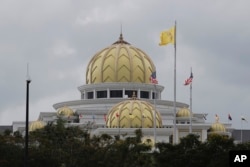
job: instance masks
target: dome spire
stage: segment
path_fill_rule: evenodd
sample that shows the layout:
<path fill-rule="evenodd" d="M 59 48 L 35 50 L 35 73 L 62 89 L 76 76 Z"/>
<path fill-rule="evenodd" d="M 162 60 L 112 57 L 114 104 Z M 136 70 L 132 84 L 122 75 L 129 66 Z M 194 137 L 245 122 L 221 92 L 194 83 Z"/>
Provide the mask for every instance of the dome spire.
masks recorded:
<path fill-rule="evenodd" d="M 123 40 L 122 31 L 122 22 L 121 24 L 120 37 L 120 38 L 118 39 Z"/>
<path fill-rule="evenodd" d="M 123 41 L 122 28 L 122 22 L 121 24 L 121 28 L 120 26 L 121 30 L 120 28 L 120 34 L 119 41 Z"/>
<path fill-rule="evenodd" d="M 113 45 L 118 44 L 126 44 L 130 45 L 130 43 L 128 43 L 128 42 L 123 40 L 122 27 L 122 23 L 121 26 L 121 31 L 120 29 L 121 33 L 120 31 L 120 36 L 118 40 L 119 41 L 114 42 Z"/>

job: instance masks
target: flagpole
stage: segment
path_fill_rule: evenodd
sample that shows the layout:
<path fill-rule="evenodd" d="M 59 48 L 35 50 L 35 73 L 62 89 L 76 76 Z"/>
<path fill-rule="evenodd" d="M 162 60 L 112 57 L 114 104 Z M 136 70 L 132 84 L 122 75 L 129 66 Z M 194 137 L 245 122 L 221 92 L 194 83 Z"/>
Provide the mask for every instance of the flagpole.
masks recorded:
<path fill-rule="evenodd" d="M 168 43 L 174 44 L 174 94 L 173 111 L 173 122 L 174 126 L 173 133 L 173 144 L 177 144 L 177 138 L 176 117 L 176 49 L 176 30 L 177 24 L 175 20 L 175 26 L 169 30 L 161 33 L 160 40 L 161 40 L 160 45 L 160 46 L 170 44 Z"/>
<path fill-rule="evenodd" d="M 119 136 L 119 140 L 120 138 L 120 115 L 119 113 L 118 120 L 119 121 L 118 124 L 119 128 L 118 126 L 119 130 L 118 128 L 119 134 L 118 132 Z"/>
<path fill-rule="evenodd" d="M 154 84 L 154 144 L 156 144 L 156 101 L 155 103 L 156 95 L 156 84 Z"/>
<path fill-rule="evenodd" d="M 175 31 L 174 36 L 175 34 L 174 40 L 175 38 L 174 45 L 174 130 L 173 139 L 174 139 L 173 143 L 176 144 L 177 144 L 176 124 L 176 20 L 175 23 Z"/>
<path fill-rule="evenodd" d="M 189 133 L 192 133 L 192 81 L 190 84 L 190 124 Z M 192 74 L 192 66 L 191 68 L 191 76 Z"/>

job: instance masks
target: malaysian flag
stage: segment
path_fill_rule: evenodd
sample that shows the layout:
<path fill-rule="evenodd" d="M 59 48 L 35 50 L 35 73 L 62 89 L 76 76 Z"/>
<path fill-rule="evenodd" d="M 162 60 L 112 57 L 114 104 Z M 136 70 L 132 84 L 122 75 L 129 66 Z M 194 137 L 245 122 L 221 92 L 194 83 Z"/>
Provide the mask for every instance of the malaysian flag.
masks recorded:
<path fill-rule="evenodd" d="M 150 82 L 154 84 L 158 84 L 158 80 L 156 78 L 156 71 L 152 72 L 152 73 L 150 77 Z"/>
<path fill-rule="evenodd" d="M 191 72 L 190 76 L 187 80 L 186 78 L 184 85 L 186 86 L 192 83 L 193 77 L 193 73 Z"/>

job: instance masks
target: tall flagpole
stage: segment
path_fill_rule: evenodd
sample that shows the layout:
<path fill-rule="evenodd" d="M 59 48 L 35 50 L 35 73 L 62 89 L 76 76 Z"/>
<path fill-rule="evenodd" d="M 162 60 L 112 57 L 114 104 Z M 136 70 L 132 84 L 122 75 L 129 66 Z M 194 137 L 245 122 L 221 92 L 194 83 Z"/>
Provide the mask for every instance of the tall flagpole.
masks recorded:
<path fill-rule="evenodd" d="M 175 38 L 174 43 L 174 51 L 175 49 L 174 58 L 174 134 L 173 136 L 174 142 L 172 143 L 177 144 L 177 140 L 176 127 L 176 25 L 177 27 L 176 22 L 175 20 L 175 27 L 174 40 Z"/>
<path fill-rule="evenodd" d="M 192 133 L 192 81 L 190 84 L 190 124 L 189 133 Z M 192 66 L 191 68 L 191 76 L 192 74 Z"/>
<path fill-rule="evenodd" d="M 174 107 L 173 114 L 173 122 L 174 126 L 173 135 L 173 144 L 177 144 L 177 136 L 176 119 L 176 28 L 177 24 L 175 20 L 175 26 L 169 30 L 161 33 L 160 40 L 161 38 L 160 46 L 170 44 L 168 43 L 174 44 L 174 98 L 173 109 Z"/>
<path fill-rule="evenodd" d="M 156 99 L 155 101 L 156 97 L 156 84 L 154 84 L 154 144 L 156 144 L 156 101 L 155 103 Z"/>

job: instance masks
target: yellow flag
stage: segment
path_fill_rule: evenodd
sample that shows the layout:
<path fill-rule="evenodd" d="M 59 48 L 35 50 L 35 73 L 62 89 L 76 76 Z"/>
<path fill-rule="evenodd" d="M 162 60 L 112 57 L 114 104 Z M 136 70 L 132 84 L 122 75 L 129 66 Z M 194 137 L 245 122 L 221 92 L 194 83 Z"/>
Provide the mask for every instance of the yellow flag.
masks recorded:
<path fill-rule="evenodd" d="M 170 44 L 175 44 L 175 26 L 170 29 L 162 32 L 161 33 L 160 38 L 160 42 L 159 44 L 160 46 Z"/>

